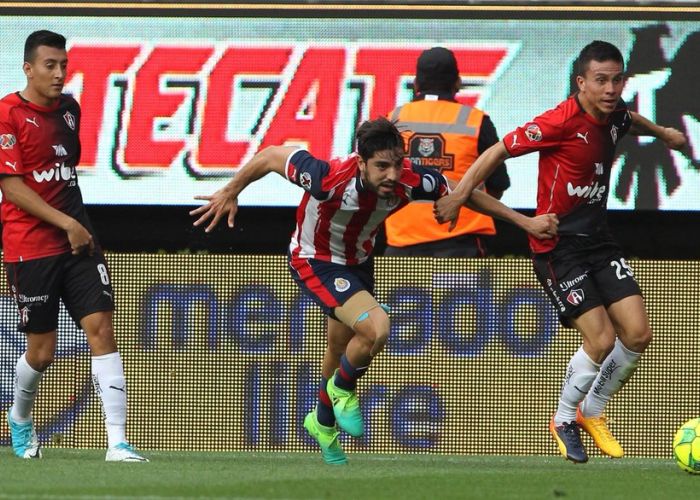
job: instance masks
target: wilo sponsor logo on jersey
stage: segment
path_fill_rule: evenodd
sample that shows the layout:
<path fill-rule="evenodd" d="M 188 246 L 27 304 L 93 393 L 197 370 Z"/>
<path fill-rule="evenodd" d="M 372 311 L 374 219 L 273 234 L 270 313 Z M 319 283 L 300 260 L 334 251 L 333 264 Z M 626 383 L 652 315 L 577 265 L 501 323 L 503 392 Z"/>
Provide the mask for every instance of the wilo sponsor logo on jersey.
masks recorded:
<path fill-rule="evenodd" d="M 567 191 L 570 196 L 576 196 L 580 198 L 584 198 L 589 199 L 593 202 L 601 201 L 606 190 L 606 185 L 601 185 L 596 181 L 594 184 L 586 186 L 574 186 L 571 182 L 567 183 Z"/>
<path fill-rule="evenodd" d="M 51 168 L 46 170 L 40 171 L 36 170 L 32 172 L 35 181 L 38 183 L 54 181 L 68 181 L 75 178 L 76 176 L 74 167 L 66 166 L 64 162 L 59 163 L 55 163 L 55 168 Z"/>

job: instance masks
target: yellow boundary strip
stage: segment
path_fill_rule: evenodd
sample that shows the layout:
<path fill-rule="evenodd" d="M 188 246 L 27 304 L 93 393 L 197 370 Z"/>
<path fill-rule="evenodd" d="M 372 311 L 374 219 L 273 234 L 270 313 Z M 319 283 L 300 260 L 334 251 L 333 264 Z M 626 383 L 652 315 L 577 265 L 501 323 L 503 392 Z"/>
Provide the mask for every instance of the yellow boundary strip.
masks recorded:
<path fill-rule="evenodd" d="M 347 4 L 251 4 L 193 3 L 172 3 L 168 4 L 156 3 L 103 2 L 81 3 L 46 2 L 31 4 L 20 2 L 0 2 L 0 7 L 11 8 L 24 8 L 28 10 L 51 8 L 74 9 L 114 9 L 119 8 L 139 10 L 153 9 L 158 10 L 208 10 L 231 11 L 257 10 L 272 11 L 280 10 L 289 11 L 399 11 L 462 12 L 501 12 L 505 11 L 518 12 L 599 12 L 642 13 L 700 13 L 700 7 L 664 6 L 584 6 L 580 5 L 562 6 L 509 6 L 497 5 L 493 6 L 481 5 L 369 5 Z"/>

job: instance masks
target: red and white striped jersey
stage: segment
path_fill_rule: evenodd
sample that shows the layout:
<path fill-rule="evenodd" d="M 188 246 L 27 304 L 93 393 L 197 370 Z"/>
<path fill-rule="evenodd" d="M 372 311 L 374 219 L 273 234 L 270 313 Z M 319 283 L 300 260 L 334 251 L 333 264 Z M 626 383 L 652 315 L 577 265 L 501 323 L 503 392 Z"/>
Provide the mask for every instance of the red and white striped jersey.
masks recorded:
<path fill-rule="evenodd" d="M 289 156 L 285 171 L 288 180 L 302 187 L 306 191 L 297 210 L 296 227 L 292 235 L 289 250 L 292 259 L 304 259 L 311 258 L 346 265 L 355 265 L 366 261 L 372 253 L 378 228 L 386 217 L 412 200 L 436 200 L 449 193 L 447 181 L 440 173 L 411 163 L 408 159 L 404 159 L 403 169 L 393 196 L 385 199 L 379 198 L 375 192 L 363 186 L 358 165 L 359 156 L 355 153 L 343 159 L 334 159 L 329 162 L 319 160 L 306 151 L 298 149 Z"/>

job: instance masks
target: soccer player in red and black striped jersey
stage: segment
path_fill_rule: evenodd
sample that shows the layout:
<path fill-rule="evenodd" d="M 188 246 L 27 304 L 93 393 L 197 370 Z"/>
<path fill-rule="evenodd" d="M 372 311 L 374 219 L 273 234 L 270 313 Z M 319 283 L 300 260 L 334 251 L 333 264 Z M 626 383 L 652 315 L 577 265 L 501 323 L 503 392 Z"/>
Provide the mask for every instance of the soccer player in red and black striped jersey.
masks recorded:
<path fill-rule="evenodd" d="M 190 213 L 199 217 L 194 224 L 199 225 L 209 221 L 206 231 L 210 231 L 224 216 L 232 228 L 239 193 L 252 182 L 273 171 L 306 190 L 297 211 L 296 226 L 289 248 L 289 264 L 292 275 L 299 287 L 319 305 L 328 317 L 328 342 L 323 361 L 318 406 L 304 419 L 304 427 L 320 445 L 324 462 L 331 464 L 344 464 L 347 460 L 338 440 L 338 426 L 356 438 L 363 435 L 364 426 L 355 389 L 357 381 L 367 370 L 372 360 L 383 348 L 388 338 L 390 326 L 386 308 L 375 300 L 372 255 L 377 230 L 386 217 L 412 200 L 436 200 L 448 193 L 448 182 L 438 171 L 412 164 L 404 158 L 402 138 L 395 125 L 384 118 L 362 123 L 357 133 L 357 153 L 346 158 L 323 161 L 298 148 L 280 146 L 270 147 L 256 154 L 224 188 L 209 196 L 196 197 L 209 202 Z M 531 219 L 511 210 L 484 192 L 472 197 L 473 208 L 515 223 L 537 238 L 556 231 L 556 218 L 550 214 Z"/>
<path fill-rule="evenodd" d="M 437 203 L 436 216 L 439 222 L 453 220 L 459 208 L 478 184 L 506 158 L 538 151 L 540 156 L 536 214 L 554 212 L 560 219 L 559 236 L 545 240 L 529 238 L 536 275 L 557 311 L 563 325 L 576 328 L 582 336 L 583 344 L 570 360 L 563 383 L 557 411 L 550 423 L 550 430 L 562 454 L 573 462 L 586 462 L 588 457 L 580 438 L 580 427 L 589 433 L 602 452 L 612 457 L 621 457 L 624 451 L 607 427 L 604 411 L 606 404 L 632 375 L 642 354 L 653 337 L 640 290 L 620 248 L 609 233 L 606 216 L 607 199 L 610 188 L 610 176 L 616 145 L 625 133 L 654 136 L 673 149 L 681 149 L 687 142 L 679 130 L 659 126 L 627 108 L 621 97 L 625 81 L 623 57 L 615 45 L 595 40 L 581 51 L 577 60 L 577 80 L 579 91 L 559 105 L 513 131 L 479 157 L 451 195 Z"/>
<path fill-rule="evenodd" d="M 0 175 L 3 258 L 11 291 L 19 309 L 19 329 L 27 335 L 27 349 L 16 364 L 14 402 L 7 415 L 14 452 L 19 458 L 41 458 L 41 452 L 32 417 L 35 396 L 44 372 L 52 362 L 57 343 L 59 298 L 76 323 L 85 331 L 92 356 L 91 362 L 94 385 L 103 405 L 108 438 L 107 461 L 146 461 L 128 444 L 125 434 L 126 410 L 126 388 L 123 367 L 114 337 L 112 316 L 114 305 L 109 271 L 84 207 L 76 173 L 80 157 L 80 107 L 73 98 L 62 93 L 68 62 L 64 36 L 43 30 L 32 33 L 26 40 L 23 69 L 28 82 L 24 90 L 7 95 L 0 102 Z"/>

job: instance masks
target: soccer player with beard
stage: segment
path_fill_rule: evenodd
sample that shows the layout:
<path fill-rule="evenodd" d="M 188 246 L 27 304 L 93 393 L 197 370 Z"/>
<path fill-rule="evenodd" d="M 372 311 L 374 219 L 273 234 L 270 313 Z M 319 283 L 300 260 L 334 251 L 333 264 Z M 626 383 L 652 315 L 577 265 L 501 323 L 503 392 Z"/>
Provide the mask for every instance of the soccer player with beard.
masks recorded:
<path fill-rule="evenodd" d="M 373 359 L 384 347 L 391 329 L 386 307 L 375 300 L 372 254 L 377 230 L 386 217 L 413 199 L 435 200 L 448 193 L 448 181 L 435 170 L 414 165 L 404 157 L 402 136 L 393 123 L 384 118 L 362 123 L 357 132 L 357 152 L 344 159 L 334 159 L 328 162 L 315 158 L 307 151 L 293 147 L 271 146 L 256 154 L 225 187 L 209 196 L 197 196 L 208 203 L 189 212 L 196 217 L 195 226 L 207 223 L 206 232 L 211 231 L 223 217 L 232 228 L 238 207 L 237 196 L 251 183 L 273 171 L 306 190 L 296 213 L 296 228 L 292 235 L 288 256 L 290 271 L 297 285 L 320 306 L 327 317 L 327 347 L 322 364 L 322 376 L 317 407 L 305 417 L 304 426 L 320 446 L 323 460 L 329 464 L 345 464 L 347 460 L 338 440 L 338 426 L 352 436 L 358 437 L 364 434 L 364 424 L 356 392 L 357 380 L 366 373 Z M 470 206 L 514 223 L 537 238 L 556 233 L 556 218 L 550 214 L 530 219 L 512 210 L 481 191 L 472 197 Z"/>
<path fill-rule="evenodd" d="M 14 454 L 21 458 L 42 458 L 32 414 L 35 398 L 42 376 L 53 360 L 56 347 L 59 304 L 60 298 L 74 320 L 85 332 L 92 356 L 91 366 L 94 385 L 103 406 L 108 442 L 106 461 L 146 462 L 127 441 L 125 433 L 127 405 L 125 377 L 113 330 L 113 291 L 107 264 L 96 239 L 84 206 L 76 174 L 80 156 L 80 107 L 73 98 L 62 93 L 68 63 L 65 38 L 59 34 L 43 30 L 30 34 L 25 44 L 23 69 L 28 82 L 24 90 L 10 94 L 0 100 L 0 176 L 3 255 L 9 284 L 20 313 L 19 329 L 27 335 L 27 350 L 16 363 L 14 402 L 7 415 Z"/>
<path fill-rule="evenodd" d="M 623 56 L 615 46 L 606 42 L 594 41 L 582 49 L 577 60 L 577 93 L 558 105 L 508 134 L 479 157 L 451 195 L 436 202 L 437 222 L 454 221 L 459 209 L 478 185 L 508 157 L 539 151 L 539 171 L 536 214 L 555 212 L 560 217 L 559 235 L 546 241 L 530 238 L 535 274 L 558 312 L 563 325 L 578 329 L 584 344 L 572 357 L 567 367 L 557 410 L 550 423 L 550 431 L 564 457 L 575 462 L 585 462 L 589 459 L 580 438 L 580 427 L 589 433 L 602 452 L 611 457 L 623 457 L 623 449 L 608 429 L 604 410 L 607 403 L 633 374 L 644 351 L 652 340 L 652 333 L 640 290 L 622 251 L 609 232 L 606 215 L 611 170 L 616 144 L 626 133 L 655 136 L 672 149 L 681 149 L 687 143 L 684 135 L 676 129 L 662 127 L 627 109 L 621 97 L 625 81 Z"/>

